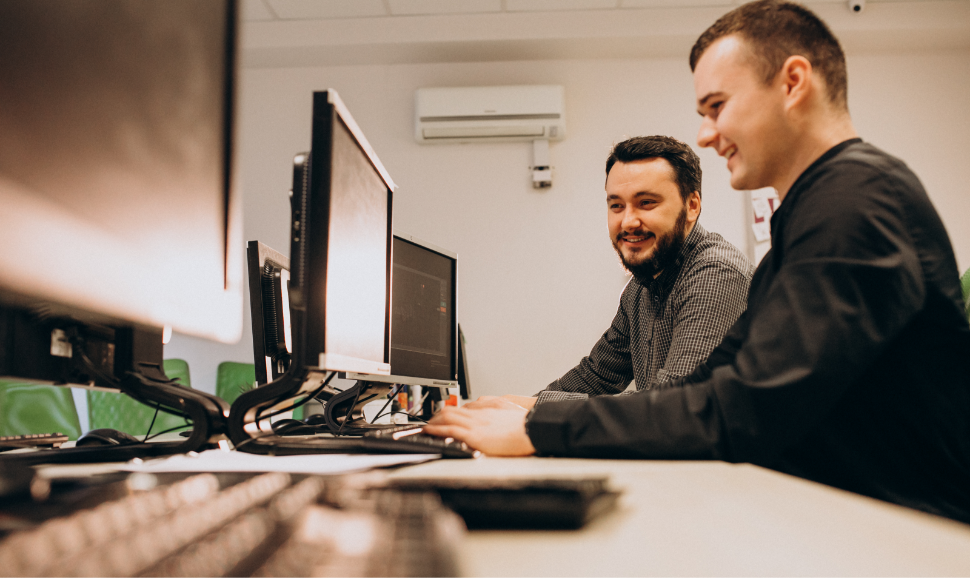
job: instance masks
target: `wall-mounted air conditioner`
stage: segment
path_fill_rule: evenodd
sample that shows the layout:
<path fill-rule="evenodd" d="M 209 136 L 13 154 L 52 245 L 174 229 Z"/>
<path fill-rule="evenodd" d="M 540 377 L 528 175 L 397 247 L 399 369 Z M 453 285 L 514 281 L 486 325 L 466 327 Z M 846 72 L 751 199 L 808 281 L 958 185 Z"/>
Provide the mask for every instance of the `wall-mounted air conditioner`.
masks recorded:
<path fill-rule="evenodd" d="M 564 90 L 562 86 L 546 85 L 426 88 L 417 89 L 415 97 L 415 139 L 422 143 L 490 142 L 549 140 L 562 140 L 565 136 Z"/>

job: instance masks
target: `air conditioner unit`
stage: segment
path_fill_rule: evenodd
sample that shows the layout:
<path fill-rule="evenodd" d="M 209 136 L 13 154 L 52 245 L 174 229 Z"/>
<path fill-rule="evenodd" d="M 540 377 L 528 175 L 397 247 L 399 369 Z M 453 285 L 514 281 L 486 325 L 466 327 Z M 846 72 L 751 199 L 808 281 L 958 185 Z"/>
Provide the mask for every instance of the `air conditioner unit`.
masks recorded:
<path fill-rule="evenodd" d="M 538 139 L 559 140 L 565 137 L 564 90 L 562 86 L 548 85 L 426 88 L 417 89 L 415 97 L 415 139 L 422 143 L 491 142 L 529 141 Z"/>

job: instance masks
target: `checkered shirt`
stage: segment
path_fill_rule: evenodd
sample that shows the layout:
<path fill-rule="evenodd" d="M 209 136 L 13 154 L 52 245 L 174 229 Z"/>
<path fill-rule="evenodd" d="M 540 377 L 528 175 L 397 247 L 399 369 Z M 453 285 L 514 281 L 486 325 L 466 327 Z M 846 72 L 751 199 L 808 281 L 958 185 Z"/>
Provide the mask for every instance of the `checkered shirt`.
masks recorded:
<path fill-rule="evenodd" d="M 742 253 L 716 233 L 708 232 L 697 222 L 676 261 L 646 286 L 633 277 L 621 294 L 619 308 L 611 326 L 578 365 L 537 394 L 539 403 L 607 394 L 619 394 L 625 391 L 631 380 L 635 381 L 637 390 L 664 388 L 671 380 L 691 373 L 700 362 L 704 361 L 744 310 L 753 267 Z"/>

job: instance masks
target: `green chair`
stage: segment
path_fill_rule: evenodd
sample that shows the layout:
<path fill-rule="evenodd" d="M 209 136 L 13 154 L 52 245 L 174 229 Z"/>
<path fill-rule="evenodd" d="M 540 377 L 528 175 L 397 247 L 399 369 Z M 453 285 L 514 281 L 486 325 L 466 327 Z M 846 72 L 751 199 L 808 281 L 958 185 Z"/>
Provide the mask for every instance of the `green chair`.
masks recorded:
<path fill-rule="evenodd" d="M 965 313 L 967 316 L 969 322 L 970 320 L 970 268 L 961 276 L 961 283 L 962 291 L 965 307 Z"/>
<path fill-rule="evenodd" d="M 217 369 L 216 395 L 231 404 L 238 398 L 240 394 L 255 387 L 255 368 L 254 364 L 234 362 L 227 361 L 220 364 Z M 302 419 L 303 407 L 295 409 L 293 417 L 297 419 Z"/>
<path fill-rule="evenodd" d="M 173 429 L 186 429 L 190 427 L 184 418 L 158 411 L 157 416 L 154 408 L 136 401 L 122 393 L 95 391 L 87 391 L 89 423 L 91 429 L 110 428 L 126 432 L 140 438 L 147 434 L 150 426 L 152 434 Z M 180 385 L 191 388 L 188 363 L 180 359 L 165 359 L 163 363 L 163 370 L 170 379 L 177 379 Z"/>
<path fill-rule="evenodd" d="M 65 387 L 21 383 L 9 381 L 0 381 L 0 435 L 6 436 L 45 433 L 63 433 L 71 439 L 77 439 L 82 432 L 70 387 Z"/>

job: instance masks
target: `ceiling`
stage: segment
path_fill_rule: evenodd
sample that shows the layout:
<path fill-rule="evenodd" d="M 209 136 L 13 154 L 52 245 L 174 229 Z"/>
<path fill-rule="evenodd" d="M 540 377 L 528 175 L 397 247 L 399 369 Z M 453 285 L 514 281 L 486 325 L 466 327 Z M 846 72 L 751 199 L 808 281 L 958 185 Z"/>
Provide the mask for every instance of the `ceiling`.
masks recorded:
<path fill-rule="evenodd" d="M 676 8 L 710 6 L 730 6 L 740 4 L 740 0 L 243 0 L 243 20 L 248 21 L 335 19 L 340 18 L 396 17 L 423 15 L 470 14 L 565 11 L 638 9 L 647 8 Z M 847 0 L 806 0 L 804 4 L 848 4 Z M 913 0 L 868 0 L 867 4 L 908 1 Z"/>
<path fill-rule="evenodd" d="M 304 66 L 600 58 L 636 58 L 685 54 L 699 34 L 718 17 L 743 0 L 242 0 L 242 65 L 255 68 Z M 851 12 L 847 0 L 803 0 L 829 24 L 848 52 L 953 48 L 970 48 L 970 0 L 866 0 L 862 13 Z"/>

